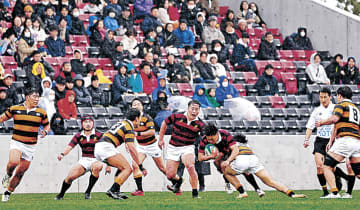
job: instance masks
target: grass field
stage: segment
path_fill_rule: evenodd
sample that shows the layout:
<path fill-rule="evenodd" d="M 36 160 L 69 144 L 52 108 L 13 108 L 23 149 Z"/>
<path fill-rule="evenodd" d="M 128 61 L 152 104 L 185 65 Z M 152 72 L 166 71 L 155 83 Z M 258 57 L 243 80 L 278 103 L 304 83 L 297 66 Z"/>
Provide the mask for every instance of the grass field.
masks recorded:
<path fill-rule="evenodd" d="M 226 194 L 226 192 L 208 192 L 200 193 L 201 199 L 192 199 L 191 192 L 185 192 L 180 196 L 176 196 L 169 192 L 146 192 L 144 197 L 132 197 L 126 200 L 114 200 L 106 196 L 105 193 L 92 193 L 92 200 L 84 200 L 83 194 L 71 193 L 65 195 L 64 200 L 58 201 L 53 200 L 56 194 L 16 194 L 12 195 L 10 201 L 6 203 L 0 203 L 0 209 L 91 209 L 180 209 L 186 210 L 195 209 L 340 209 L 344 210 L 351 209 L 357 209 L 360 203 L 360 190 L 353 193 L 353 199 L 336 199 L 326 200 L 320 199 L 322 191 L 296 191 L 299 193 L 304 193 L 309 197 L 304 199 L 292 199 L 281 193 L 273 191 L 269 191 L 264 198 L 259 198 L 255 192 L 249 192 L 249 197 L 245 199 L 237 199 L 238 192 L 235 192 L 231 195 Z"/>

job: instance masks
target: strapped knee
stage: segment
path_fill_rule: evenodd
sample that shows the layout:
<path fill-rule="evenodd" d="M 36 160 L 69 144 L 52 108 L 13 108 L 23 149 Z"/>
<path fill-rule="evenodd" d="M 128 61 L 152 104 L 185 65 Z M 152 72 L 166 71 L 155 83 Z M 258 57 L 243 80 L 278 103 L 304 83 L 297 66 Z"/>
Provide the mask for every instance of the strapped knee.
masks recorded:
<path fill-rule="evenodd" d="M 360 163 L 351 163 L 351 165 L 352 169 L 356 176 L 360 175 Z"/>
<path fill-rule="evenodd" d="M 332 157 L 328 155 L 326 155 L 324 163 L 324 165 L 329 166 L 333 168 L 335 168 L 335 166 L 340 162 L 336 160 Z"/>

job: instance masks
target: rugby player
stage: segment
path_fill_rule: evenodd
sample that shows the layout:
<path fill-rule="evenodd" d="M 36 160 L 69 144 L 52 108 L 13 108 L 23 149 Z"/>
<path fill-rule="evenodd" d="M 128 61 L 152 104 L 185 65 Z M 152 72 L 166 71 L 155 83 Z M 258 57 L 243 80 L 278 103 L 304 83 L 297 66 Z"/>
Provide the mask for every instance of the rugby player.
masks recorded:
<path fill-rule="evenodd" d="M 67 189 L 69 189 L 71 185 L 72 181 L 83 175 L 90 170 L 91 174 L 89 180 L 89 184 L 87 189 L 85 192 L 85 199 L 92 199 L 90 194 L 93 187 L 97 181 L 103 166 L 103 164 L 94 157 L 94 151 L 95 143 L 101 139 L 102 133 L 95 130 L 94 125 L 94 120 L 92 116 L 85 116 L 81 118 L 82 131 L 74 135 L 71 141 L 66 147 L 63 152 L 58 155 L 58 160 L 61 161 L 66 155 L 70 153 L 73 148 L 77 145 L 81 146 L 82 152 L 82 157 L 74 167 L 70 171 L 68 175 L 65 179 L 62 184 L 61 192 L 55 197 L 55 200 L 62 200 Z M 109 171 L 111 167 L 107 167 L 107 171 Z"/>
<path fill-rule="evenodd" d="M 352 94 L 352 89 L 344 85 L 337 90 L 337 103 L 334 109 L 333 114 L 330 118 L 316 121 L 316 127 L 319 127 L 323 125 L 328 125 L 335 124 L 334 133 L 335 138 L 331 138 L 327 146 L 328 152 L 325 158 L 324 165 L 324 172 L 326 180 L 329 185 L 331 193 L 323 198 L 341 198 L 339 190 L 336 186 L 334 171 L 336 165 L 346 158 L 350 158 L 350 164 L 355 175 L 360 179 L 360 144 L 359 125 L 360 113 L 358 108 L 351 102 Z"/>
<path fill-rule="evenodd" d="M 206 161 L 215 158 L 214 163 L 217 169 L 221 174 L 224 174 L 225 166 L 229 164 L 224 162 L 229 160 L 231 153 L 231 148 L 232 146 L 236 147 L 236 141 L 233 140 L 233 136 L 228 132 L 224 130 L 218 130 L 216 126 L 212 124 L 208 124 L 204 129 L 204 136 L 200 142 L 198 157 L 199 161 Z M 216 135 L 217 132 L 217 136 L 214 145 L 218 148 L 218 152 L 215 157 L 214 154 L 210 156 L 205 156 L 205 146 L 208 144 L 214 144 L 207 141 L 207 136 L 211 136 Z M 261 190 L 257 184 L 255 179 L 253 175 L 249 173 L 243 173 L 247 181 L 253 186 L 259 197 L 263 197 L 265 194 L 265 192 Z M 224 175 L 223 175 L 226 185 L 226 189 L 229 195 L 233 192 L 229 182 Z"/>
<path fill-rule="evenodd" d="M 221 150 L 228 150 L 230 154 L 227 160 L 223 161 L 221 165 L 225 169 L 224 174 L 227 180 L 237 189 L 239 193 L 238 198 L 244 198 L 248 197 L 248 196 L 236 176 L 245 173 L 249 173 L 254 174 L 263 181 L 263 183 L 269 186 L 274 188 L 279 191 L 284 193 L 290 197 L 295 198 L 302 198 L 307 196 L 300 194 L 296 194 L 291 190 L 282 184 L 275 181 L 270 177 L 268 173 L 264 168 L 257 157 L 247 143 L 247 138 L 243 135 L 235 135 L 232 139 L 235 143 L 231 142 L 227 142 Z M 206 137 L 202 140 L 202 144 L 209 143 L 215 145 L 219 140 L 219 134 L 218 129 L 205 129 L 209 132 L 204 136 Z M 218 150 L 215 150 L 210 156 L 204 155 L 201 159 L 207 160 L 216 158 L 218 154 Z"/>
<path fill-rule="evenodd" d="M 138 143 L 138 147 L 137 148 L 139 160 L 141 165 L 147 156 L 152 157 L 156 165 L 163 174 L 166 175 L 165 167 L 163 159 L 161 155 L 161 151 L 158 145 L 157 140 L 155 136 L 154 122 L 152 118 L 148 115 L 144 113 L 144 107 L 143 102 L 138 98 L 134 98 L 131 104 L 132 108 L 136 109 L 140 111 L 140 122 L 134 126 L 134 130 L 136 135 L 136 139 Z M 133 160 L 133 173 L 135 181 L 137 186 L 137 190 L 130 195 L 137 196 L 144 196 L 142 185 L 142 174 L 137 164 Z"/>
<path fill-rule="evenodd" d="M 193 198 L 200 198 L 198 195 L 198 178 L 197 173 L 195 169 L 195 146 L 194 144 L 196 139 L 200 134 L 204 126 L 204 123 L 198 117 L 200 110 L 200 102 L 196 100 L 193 100 L 188 103 L 188 110 L 183 114 L 179 113 L 175 113 L 170 116 L 164 120 L 160 128 L 159 143 L 160 149 L 164 148 L 165 143 L 164 140 L 164 136 L 168 125 L 172 124 L 173 131 L 172 132 L 170 141 L 167 150 L 166 173 L 167 177 L 172 183 L 174 187 L 167 186 L 169 190 L 175 193 L 179 193 L 182 182 L 182 178 L 177 175 L 177 171 L 180 161 L 183 162 L 189 174 L 190 179 L 190 183 L 192 187 L 192 194 Z"/>
<path fill-rule="evenodd" d="M 10 144 L 9 159 L 6 170 L 6 174 L 2 180 L 3 187 L 7 189 L 2 196 L 2 201 L 5 202 L 9 200 L 11 194 L 19 184 L 24 174 L 29 167 L 35 153 L 38 136 L 39 127 L 42 125 L 44 129 L 40 131 L 41 136 L 39 137 L 43 138 L 48 134 L 50 127 L 46 111 L 38 107 L 39 97 L 39 90 L 32 88 L 26 90 L 26 101 L 22 104 L 12 106 L 5 111 L 0 117 L 0 123 L 1 123 L 12 118 L 14 119 L 14 130 Z"/>
<path fill-rule="evenodd" d="M 110 197 L 114 199 L 127 199 L 128 197 L 120 192 L 120 186 L 125 182 L 132 172 L 131 166 L 124 156 L 116 149 L 119 146 L 124 142 L 131 156 L 135 162 L 139 167 L 143 174 L 147 173 L 146 169 L 142 165 L 139 160 L 138 155 L 134 141 L 135 135 L 134 128 L 134 124 L 138 124 L 140 121 L 140 112 L 135 109 L 130 109 L 127 114 L 126 119 L 120 121 L 111 127 L 95 145 L 95 149 L 94 152 L 96 159 L 105 163 L 118 169 L 118 174 L 113 185 L 106 193 Z"/>
<path fill-rule="evenodd" d="M 323 197 L 329 194 L 327 189 L 326 180 L 324 175 L 323 168 L 324 159 L 326 155 L 326 146 L 329 142 L 332 133 L 333 125 L 323 125 L 317 129 L 317 133 L 316 138 L 314 144 L 314 149 L 313 153 L 317 169 L 317 175 L 318 179 L 323 191 Z M 331 101 L 331 92 L 329 88 L 325 87 L 321 89 L 319 94 L 320 106 L 314 109 L 308 121 L 306 126 L 307 128 L 305 136 L 304 147 L 307 148 L 310 144 L 309 140 L 311 136 L 312 132 L 315 127 L 315 122 L 320 119 L 324 120 L 329 118 L 332 114 L 335 106 Z M 342 177 L 348 181 L 348 177 L 338 166 L 335 171 L 337 184 L 337 188 L 341 188 L 342 184 L 341 183 L 340 177 Z"/>

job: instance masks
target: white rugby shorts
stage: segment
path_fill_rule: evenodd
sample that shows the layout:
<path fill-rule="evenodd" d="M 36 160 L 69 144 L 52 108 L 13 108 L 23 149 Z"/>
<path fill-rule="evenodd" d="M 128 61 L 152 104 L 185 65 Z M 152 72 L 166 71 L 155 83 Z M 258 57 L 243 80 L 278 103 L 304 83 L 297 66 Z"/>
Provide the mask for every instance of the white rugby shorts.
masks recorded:
<path fill-rule="evenodd" d="M 263 169 L 264 169 L 263 165 L 260 162 L 257 156 L 253 155 L 238 155 L 230 164 L 231 168 L 236 172 L 239 174 L 245 173 L 249 173 L 254 174 L 258 172 Z"/>
<path fill-rule="evenodd" d="M 14 149 L 19 151 L 23 154 L 21 154 L 21 158 L 28 161 L 32 161 L 33 159 L 34 154 L 36 149 L 36 145 L 34 143 L 33 145 L 25 144 L 23 143 L 12 139 L 11 141 L 10 139 L 10 150 Z"/>

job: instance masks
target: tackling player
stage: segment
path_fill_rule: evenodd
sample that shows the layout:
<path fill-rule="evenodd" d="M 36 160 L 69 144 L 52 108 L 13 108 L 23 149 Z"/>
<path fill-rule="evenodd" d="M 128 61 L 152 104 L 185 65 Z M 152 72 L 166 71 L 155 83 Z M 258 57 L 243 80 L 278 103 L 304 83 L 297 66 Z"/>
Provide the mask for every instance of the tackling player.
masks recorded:
<path fill-rule="evenodd" d="M 70 153 L 73 148 L 77 145 L 81 146 L 82 152 L 82 157 L 74 167 L 70 171 L 68 175 L 63 182 L 62 186 L 61 191 L 55 198 L 55 200 L 62 200 L 67 189 L 69 189 L 71 185 L 72 181 L 83 175 L 90 170 L 91 174 L 89 180 L 89 184 L 87 189 L 85 193 L 85 199 L 91 199 L 90 193 L 93 187 L 98 179 L 100 171 L 101 171 L 103 166 L 101 162 L 97 160 L 94 155 L 94 151 L 95 143 L 101 139 L 102 134 L 94 129 L 94 120 L 92 116 L 85 116 L 81 118 L 82 131 L 74 135 L 72 139 L 68 145 L 63 152 L 58 155 L 58 160 L 61 161 L 66 155 Z M 106 171 L 110 170 L 109 166 Z"/>
<path fill-rule="evenodd" d="M 119 173 L 118 174 L 113 185 L 106 193 L 110 197 L 117 199 L 127 199 L 128 197 L 120 192 L 120 186 L 125 182 L 132 172 L 132 169 L 129 163 L 125 158 L 116 148 L 123 143 L 125 143 L 129 152 L 131 156 L 135 162 L 139 167 L 143 174 L 146 174 L 147 172 L 140 162 L 138 157 L 138 153 L 134 144 L 135 133 L 133 124 L 138 124 L 140 121 L 140 112 L 135 109 L 130 109 L 127 114 L 126 119 L 120 121 L 111 127 L 95 145 L 95 151 L 94 153 L 97 160 L 102 161 L 110 166 L 117 168 Z"/>
<path fill-rule="evenodd" d="M 152 118 L 148 115 L 143 112 L 144 107 L 143 103 L 139 98 L 135 98 L 131 104 L 132 108 L 136 109 L 140 111 L 140 122 L 134 125 L 134 130 L 136 135 L 136 139 L 138 143 L 138 147 L 137 148 L 139 160 L 141 165 L 147 156 L 152 157 L 156 165 L 163 174 L 166 175 L 165 167 L 163 159 L 161 155 L 162 152 L 157 144 L 157 140 L 155 136 L 154 122 Z M 136 196 L 144 196 L 142 185 L 142 174 L 137 164 L 133 160 L 133 173 L 134 177 L 137 187 L 137 191 L 131 193 L 131 195 Z"/>
<path fill-rule="evenodd" d="M 26 90 L 26 101 L 22 104 L 12 106 L 5 111 L 0 117 L 0 123 L 1 123 L 12 118 L 14 119 L 14 130 L 10 144 L 9 159 L 6 170 L 6 174 L 2 180 L 3 187 L 7 189 L 2 196 L 2 201 L 6 203 L 9 199 L 11 194 L 19 184 L 24 174 L 29 167 L 34 155 L 38 138 L 38 131 L 41 124 L 44 128 L 40 133 L 42 139 L 48 134 L 50 127 L 46 111 L 38 107 L 39 97 L 39 93 L 37 89 L 32 88 Z"/>
<path fill-rule="evenodd" d="M 331 138 L 327 146 L 328 152 L 325 158 L 324 165 L 324 172 L 327 183 L 329 184 L 331 193 L 323 198 L 341 198 L 338 192 L 336 185 L 334 172 L 335 166 L 346 158 L 350 158 L 350 164 L 355 175 L 360 179 L 360 141 L 359 128 L 360 112 L 356 105 L 353 104 L 351 100 L 352 96 L 352 89 L 344 85 L 337 90 L 337 103 L 334 109 L 333 114 L 331 117 L 325 120 L 320 120 L 316 122 L 316 127 L 319 127 L 323 125 L 328 125 L 335 124 L 334 135 L 336 135 L 336 141 L 334 142 L 335 138 Z"/>

